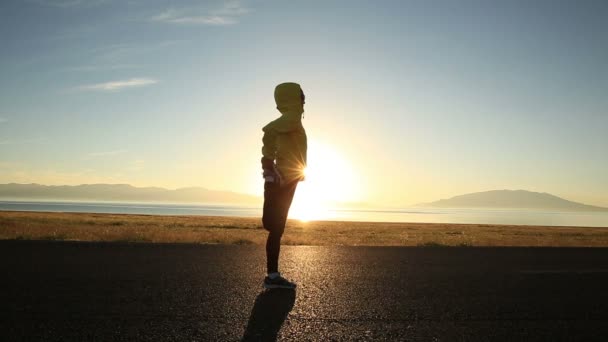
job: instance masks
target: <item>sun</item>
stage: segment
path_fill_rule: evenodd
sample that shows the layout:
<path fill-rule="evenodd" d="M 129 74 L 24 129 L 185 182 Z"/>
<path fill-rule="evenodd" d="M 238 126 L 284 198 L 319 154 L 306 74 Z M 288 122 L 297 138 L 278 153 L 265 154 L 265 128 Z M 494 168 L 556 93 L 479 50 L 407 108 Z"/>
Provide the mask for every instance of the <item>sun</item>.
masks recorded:
<path fill-rule="evenodd" d="M 305 181 L 299 183 L 288 217 L 303 221 L 318 220 L 331 218 L 329 209 L 339 202 L 354 201 L 359 198 L 360 186 L 352 166 L 338 151 L 327 144 L 311 141 L 308 147 L 307 167 L 305 171 Z"/>

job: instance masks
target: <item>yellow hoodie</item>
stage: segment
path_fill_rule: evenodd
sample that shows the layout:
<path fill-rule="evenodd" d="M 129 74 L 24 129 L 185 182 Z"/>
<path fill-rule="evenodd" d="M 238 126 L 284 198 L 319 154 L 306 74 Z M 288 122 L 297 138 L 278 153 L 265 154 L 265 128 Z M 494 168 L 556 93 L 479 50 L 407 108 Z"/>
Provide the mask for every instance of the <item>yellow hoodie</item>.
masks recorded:
<path fill-rule="evenodd" d="M 263 141 L 262 153 L 265 158 L 276 161 L 276 167 L 284 183 L 286 183 L 297 180 L 302 181 L 304 175 L 303 171 L 306 166 L 307 142 L 307 137 L 301 119 L 304 110 L 301 96 L 302 92 L 300 85 L 296 83 L 283 83 L 278 85 L 275 89 L 274 95 L 277 108 L 281 113 L 280 117 L 266 125 L 263 129 L 264 134 Z"/>

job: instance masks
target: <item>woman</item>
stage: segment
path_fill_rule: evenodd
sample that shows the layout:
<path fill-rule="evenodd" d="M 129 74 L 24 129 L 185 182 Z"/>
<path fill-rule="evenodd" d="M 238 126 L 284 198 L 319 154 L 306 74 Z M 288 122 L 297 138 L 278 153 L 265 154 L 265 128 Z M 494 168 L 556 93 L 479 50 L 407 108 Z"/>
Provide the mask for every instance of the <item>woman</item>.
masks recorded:
<path fill-rule="evenodd" d="M 306 133 L 302 125 L 302 117 L 304 110 L 305 96 L 299 84 L 295 83 L 283 83 L 276 86 L 274 94 L 276 104 L 281 116 L 264 127 L 263 145 L 262 152 L 263 156 L 261 160 L 265 182 L 264 189 L 263 226 L 269 233 L 266 244 L 267 266 L 267 274 L 262 285 L 266 288 L 282 288 L 295 289 L 296 284 L 282 277 L 278 270 L 278 264 L 281 238 L 285 228 L 288 213 L 298 182 L 304 180 L 304 170 L 306 166 L 307 140 Z"/>

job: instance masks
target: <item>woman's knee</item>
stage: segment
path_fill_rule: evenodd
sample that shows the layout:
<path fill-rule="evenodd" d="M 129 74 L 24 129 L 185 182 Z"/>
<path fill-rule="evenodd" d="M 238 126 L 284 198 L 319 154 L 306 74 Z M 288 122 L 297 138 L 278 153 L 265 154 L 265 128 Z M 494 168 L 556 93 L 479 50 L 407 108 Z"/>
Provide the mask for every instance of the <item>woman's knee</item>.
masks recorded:
<path fill-rule="evenodd" d="M 270 232 L 276 230 L 279 224 L 278 219 L 269 215 L 265 216 L 262 218 L 263 228 Z"/>
<path fill-rule="evenodd" d="M 269 230 L 268 240 L 275 241 L 280 241 L 281 238 L 283 234 L 283 229 L 277 229 L 273 230 Z"/>
<path fill-rule="evenodd" d="M 284 229 L 285 229 L 286 219 L 280 215 L 264 215 L 262 218 L 263 227 L 267 230 L 271 232 L 281 231 L 281 234 Z"/>

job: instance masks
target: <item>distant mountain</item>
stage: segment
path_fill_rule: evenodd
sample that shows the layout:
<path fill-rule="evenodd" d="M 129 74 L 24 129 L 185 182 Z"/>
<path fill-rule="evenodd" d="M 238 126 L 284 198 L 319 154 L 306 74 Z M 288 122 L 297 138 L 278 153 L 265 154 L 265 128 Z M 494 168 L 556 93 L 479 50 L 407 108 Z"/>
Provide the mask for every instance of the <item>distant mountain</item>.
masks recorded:
<path fill-rule="evenodd" d="M 243 204 L 261 204 L 261 198 L 255 196 L 226 191 L 216 191 L 198 187 L 183 188 L 172 190 L 156 187 L 136 187 L 126 184 L 86 184 L 74 186 L 49 186 L 37 184 L 21 184 L 12 183 L 8 184 L 0 184 L 0 199 L 11 200 L 62 200 L 143 202 L 159 202 L 172 203 L 177 202 Z"/>
<path fill-rule="evenodd" d="M 593 206 L 566 200 L 556 196 L 546 193 L 541 193 L 522 190 L 493 190 L 491 191 L 480 192 L 461 195 L 446 199 L 442 199 L 434 202 L 418 204 L 421 206 L 451 208 L 514 208 L 537 209 L 543 209 L 573 211 L 608 211 L 608 208 Z"/>

